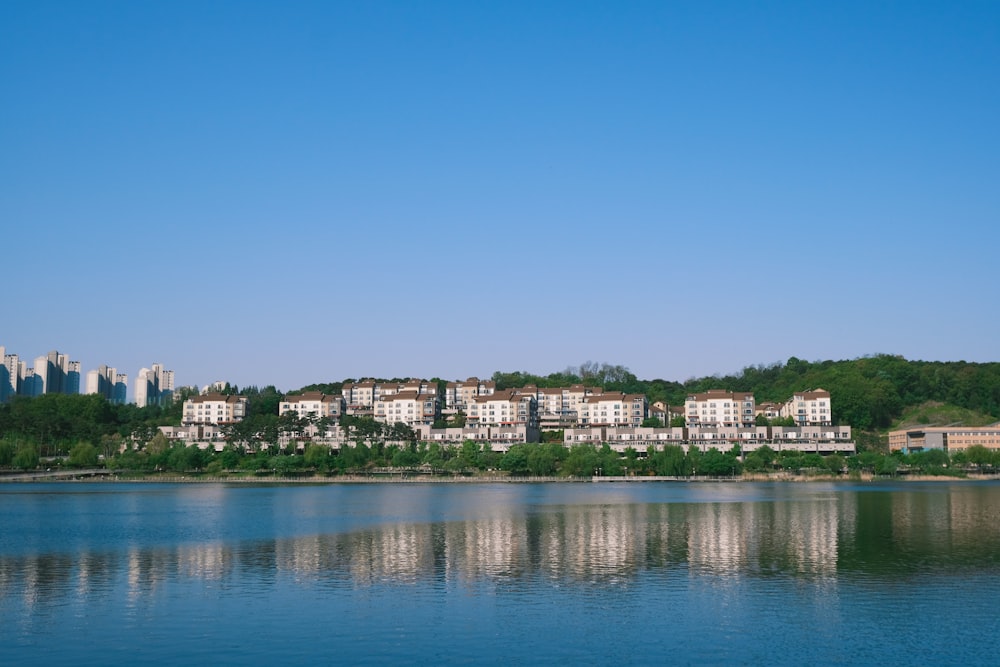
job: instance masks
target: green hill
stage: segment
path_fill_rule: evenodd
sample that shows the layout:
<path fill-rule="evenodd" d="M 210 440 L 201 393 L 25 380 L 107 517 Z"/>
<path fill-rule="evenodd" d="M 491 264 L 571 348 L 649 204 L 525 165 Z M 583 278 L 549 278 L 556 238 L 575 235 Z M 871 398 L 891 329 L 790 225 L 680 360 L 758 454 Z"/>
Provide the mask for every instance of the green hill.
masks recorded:
<path fill-rule="evenodd" d="M 906 429 L 920 427 L 936 427 L 956 425 L 971 426 L 989 426 L 999 421 L 995 416 L 935 401 L 928 401 L 920 405 L 906 408 L 900 418 L 891 426 L 889 430 Z"/>

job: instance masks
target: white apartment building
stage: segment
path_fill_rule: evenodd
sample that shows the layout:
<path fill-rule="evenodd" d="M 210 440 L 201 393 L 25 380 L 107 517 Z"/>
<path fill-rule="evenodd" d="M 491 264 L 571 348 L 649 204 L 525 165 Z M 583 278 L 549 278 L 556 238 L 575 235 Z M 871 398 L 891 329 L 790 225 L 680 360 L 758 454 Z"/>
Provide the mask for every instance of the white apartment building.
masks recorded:
<path fill-rule="evenodd" d="M 345 383 L 342 388 L 342 393 L 348 414 L 353 414 L 357 411 L 371 410 L 374 404 L 376 383 L 372 380 L 364 380 L 357 383 Z"/>
<path fill-rule="evenodd" d="M 783 405 L 780 413 L 781 417 L 791 417 L 798 426 L 822 426 L 832 424 L 831 403 L 830 395 L 828 391 L 819 388 L 814 390 L 797 393 Z"/>
<path fill-rule="evenodd" d="M 625 426 L 640 427 L 648 412 L 648 403 L 644 394 L 625 394 L 620 391 L 596 395 L 586 396 L 581 399 L 578 410 L 578 423 L 582 426 Z"/>
<path fill-rule="evenodd" d="M 503 426 L 521 424 L 533 428 L 537 428 L 537 400 L 533 394 L 519 394 L 514 390 L 504 390 L 491 395 L 476 397 L 471 404 L 466 423 L 470 426 L 484 425 Z"/>
<path fill-rule="evenodd" d="M 393 424 L 401 422 L 409 426 L 426 425 L 432 424 L 438 418 L 438 404 L 435 396 L 431 394 L 421 394 L 412 390 L 393 393 L 381 397 L 373 406 L 375 420 L 384 423 Z"/>
<path fill-rule="evenodd" d="M 755 405 L 755 416 L 762 416 L 768 419 L 775 419 L 781 417 L 781 412 L 784 404 L 780 403 L 766 402 Z"/>
<path fill-rule="evenodd" d="M 445 391 L 445 407 L 448 412 L 453 413 L 460 411 L 467 413 L 472 402 L 477 396 L 488 396 L 496 393 L 496 382 L 489 380 L 481 380 L 475 377 L 471 377 L 464 381 L 448 382 Z"/>
<path fill-rule="evenodd" d="M 342 390 L 346 413 L 353 415 L 374 415 L 376 404 L 384 398 L 403 392 L 411 392 L 423 396 L 432 396 L 436 401 L 438 390 L 436 383 L 423 380 L 412 379 L 401 383 L 382 383 L 367 379 L 357 383 L 344 383 Z"/>
<path fill-rule="evenodd" d="M 100 395 L 112 403 L 123 404 L 127 401 L 127 375 L 119 373 L 114 369 L 102 364 L 98 369 L 89 371 L 86 376 L 85 393 L 89 395 L 95 394 Z"/>
<path fill-rule="evenodd" d="M 614 450 L 620 453 L 630 447 L 640 452 L 645 452 L 649 446 L 661 449 L 666 445 L 672 444 L 677 445 L 686 444 L 685 428 L 681 427 L 666 427 L 662 428 L 618 426 L 591 426 L 564 430 L 564 442 L 567 446 L 584 443 L 593 444 L 602 444 L 606 443 Z"/>
<path fill-rule="evenodd" d="M 300 418 L 313 417 L 319 419 L 323 418 L 338 420 L 343 412 L 343 400 L 341 396 L 332 396 L 316 391 L 293 396 L 286 396 L 279 406 L 279 414 L 283 415 L 290 412 L 295 412 Z"/>
<path fill-rule="evenodd" d="M 703 425 L 728 427 L 737 426 L 753 427 L 755 417 L 755 400 L 752 393 L 730 392 L 722 390 L 711 390 L 705 393 L 688 395 L 686 402 L 686 423 L 688 427 Z"/>
<path fill-rule="evenodd" d="M 137 375 L 135 389 L 135 402 L 138 407 L 144 407 L 150 405 L 167 405 L 173 400 L 174 384 L 174 370 L 165 370 L 162 364 L 152 364 L 152 368 L 142 368 Z"/>
<path fill-rule="evenodd" d="M 814 426 L 776 427 L 770 427 L 770 442 L 757 445 L 767 444 L 777 451 L 791 450 L 805 452 L 814 452 L 822 454 L 838 453 L 843 454 L 855 454 L 857 445 L 852 441 L 852 431 L 850 426 Z M 746 447 L 744 451 L 751 451 L 752 447 Z"/>
<path fill-rule="evenodd" d="M 187 399 L 184 403 L 183 416 L 183 424 L 187 425 L 198 424 L 227 424 L 241 421 L 246 415 L 248 400 L 246 396 L 226 395 L 215 393 L 210 393 Z"/>

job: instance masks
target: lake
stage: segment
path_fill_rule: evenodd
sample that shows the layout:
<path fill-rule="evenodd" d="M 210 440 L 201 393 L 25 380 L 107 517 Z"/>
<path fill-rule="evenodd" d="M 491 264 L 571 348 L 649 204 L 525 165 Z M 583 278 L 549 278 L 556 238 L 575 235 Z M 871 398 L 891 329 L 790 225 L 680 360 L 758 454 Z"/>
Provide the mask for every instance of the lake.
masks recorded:
<path fill-rule="evenodd" d="M 1000 643 L 995 630 L 1000 580 L 1000 482 L 726 483 L 366 484 L 294 485 L 112 483 L 0 484 L 0 665 L 128 665 L 503 664 L 989 665 L 997 663 Z"/>

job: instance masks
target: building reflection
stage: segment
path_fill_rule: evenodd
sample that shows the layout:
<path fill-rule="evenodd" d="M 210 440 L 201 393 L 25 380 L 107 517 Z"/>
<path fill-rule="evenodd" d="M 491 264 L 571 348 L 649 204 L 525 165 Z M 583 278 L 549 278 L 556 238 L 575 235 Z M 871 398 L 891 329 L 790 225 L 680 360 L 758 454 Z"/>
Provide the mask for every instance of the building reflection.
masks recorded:
<path fill-rule="evenodd" d="M 97 590 L 123 587 L 131 600 L 154 595 L 169 582 L 189 580 L 255 582 L 265 586 L 292 579 L 355 587 L 451 582 L 470 588 L 488 582 L 532 586 L 541 581 L 608 586 L 625 583 L 652 572 L 675 571 L 695 576 L 730 577 L 829 577 L 858 568 L 881 568 L 903 574 L 936 563 L 949 566 L 992 566 L 1000 545 L 1000 529 L 995 522 L 1000 506 L 973 488 L 951 487 L 937 492 L 880 494 L 840 493 L 794 500 L 750 502 L 636 503 L 551 506 L 542 511 L 495 508 L 485 516 L 424 523 L 392 523 L 340 533 L 229 543 L 220 542 L 116 551 L 0 557 L 0 599 L 17 598 L 26 607 L 71 598 L 85 599 Z"/>

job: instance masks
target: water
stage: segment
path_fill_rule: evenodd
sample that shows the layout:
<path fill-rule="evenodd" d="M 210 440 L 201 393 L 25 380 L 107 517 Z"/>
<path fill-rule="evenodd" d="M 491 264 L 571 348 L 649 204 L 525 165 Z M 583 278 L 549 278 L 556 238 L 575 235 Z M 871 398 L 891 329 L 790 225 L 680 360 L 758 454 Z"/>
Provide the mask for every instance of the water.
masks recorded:
<path fill-rule="evenodd" d="M 1000 483 L 939 482 L 887 484 L 722 484 L 648 483 L 485 485 L 448 484 L 276 485 L 63 483 L 0 485 L 0 665 L 369 664 L 690 664 L 803 665 L 887 664 L 996 665 L 995 604 L 1000 595 Z"/>

